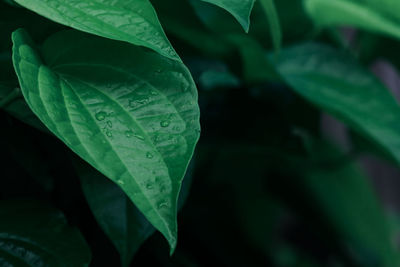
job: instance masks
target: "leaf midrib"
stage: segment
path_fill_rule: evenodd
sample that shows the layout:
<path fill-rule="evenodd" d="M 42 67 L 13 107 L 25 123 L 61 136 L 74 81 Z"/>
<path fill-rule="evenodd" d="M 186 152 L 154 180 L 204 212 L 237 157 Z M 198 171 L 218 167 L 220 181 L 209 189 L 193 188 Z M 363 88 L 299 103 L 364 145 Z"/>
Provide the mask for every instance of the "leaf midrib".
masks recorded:
<path fill-rule="evenodd" d="M 73 87 L 64 79 L 60 76 L 60 80 L 61 80 L 67 84 L 76 97 L 80 100 L 81 104 L 94 122 L 94 124 L 98 127 L 99 131 L 103 136 L 106 141 L 113 150 L 116 156 L 117 156 L 125 170 L 129 173 L 132 178 L 135 177 L 131 172 L 126 163 L 122 160 L 112 144 L 106 137 L 97 123 L 95 119 L 91 113 L 86 107 L 84 103 L 77 93 L 72 89 Z M 166 227 L 166 229 L 172 237 L 168 224 L 164 218 L 159 212 L 157 208 L 150 200 L 143 190 L 136 181 L 134 178 L 133 180 L 142 193 L 142 194 L 158 216 Z M 164 164 L 166 163 L 163 160 Z M 110 96 L 105 95 L 108 97 Z"/>

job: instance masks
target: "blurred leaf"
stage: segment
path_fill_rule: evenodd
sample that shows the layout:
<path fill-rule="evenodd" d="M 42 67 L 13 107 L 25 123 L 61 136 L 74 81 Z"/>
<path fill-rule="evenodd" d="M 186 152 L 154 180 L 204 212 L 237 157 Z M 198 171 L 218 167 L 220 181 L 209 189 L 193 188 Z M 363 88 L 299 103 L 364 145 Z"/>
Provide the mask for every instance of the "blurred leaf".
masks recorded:
<path fill-rule="evenodd" d="M 236 35 L 232 34 L 227 36 L 227 39 L 235 45 L 240 54 L 242 61 L 242 70 L 244 78 L 248 83 L 260 83 L 268 81 L 272 81 L 281 80 L 275 69 L 268 59 L 266 52 L 260 44 L 255 40 L 250 37 L 241 35 Z"/>
<path fill-rule="evenodd" d="M 217 88 L 225 88 L 238 87 L 240 84 L 240 82 L 237 77 L 236 77 L 231 73 L 227 71 L 221 71 L 209 70 L 211 71 L 207 71 L 203 72 L 199 78 L 200 87 L 206 90 L 211 90 Z"/>
<path fill-rule="evenodd" d="M 387 0 L 383 1 L 379 0 L 337 0 L 333 1 L 319 0 L 305 0 L 305 8 L 312 19 L 320 26 L 328 26 L 337 25 L 342 26 L 349 25 L 384 34 L 393 36 L 400 39 L 400 16 L 397 11 L 400 7 L 400 2 L 391 0 Z"/>
<path fill-rule="evenodd" d="M 158 20 L 154 9 L 148 0 L 120 0 L 112 1 L 100 0 L 85 2 L 74 0 L 16 0 L 17 3 L 49 19 L 64 25 L 86 32 L 108 38 L 128 42 L 133 44 L 147 47 L 169 58 L 180 61 L 179 57 L 176 53 L 166 37 Z"/>
<path fill-rule="evenodd" d="M 201 1 L 213 4 L 220 7 L 224 9 L 233 15 L 241 25 L 246 32 L 248 32 L 250 27 L 250 16 L 255 0 L 201 0 Z M 197 1 L 199 0 L 194 0 Z"/>
<path fill-rule="evenodd" d="M 161 0 L 153 0 L 152 2 L 158 13 L 160 20 L 166 29 L 167 32 L 173 36 L 183 41 L 203 54 L 209 56 L 219 56 L 229 54 L 232 50 L 228 43 L 224 41 L 221 37 L 214 33 L 209 31 L 197 17 L 197 16 L 191 5 L 192 2 L 185 0 L 175 0 L 179 9 L 171 9 L 169 1 Z M 198 2 L 200 0 L 194 0 Z M 188 52 L 186 49 L 184 52 Z M 217 7 L 215 9 L 219 10 Z"/>
<path fill-rule="evenodd" d="M 20 30 L 13 33 L 14 49 L 14 64 L 24 96 L 33 111 L 49 129 L 75 152 L 108 177 L 118 183 L 151 223 L 165 236 L 170 243 L 172 252 L 176 244 L 177 222 L 176 224 L 177 201 L 183 177 L 199 136 L 199 113 L 197 103 L 197 92 L 189 72 L 182 63 L 170 60 L 155 53 L 135 46 L 73 31 L 65 31 L 54 35 L 46 41 L 42 47 L 42 55 L 35 51 L 35 46 L 26 32 Z"/>
<path fill-rule="evenodd" d="M 343 121 L 350 127 L 387 150 L 390 155 L 400 163 L 400 108 L 394 98 L 376 77 L 362 67 L 348 55 L 322 45 L 314 44 L 305 44 L 287 49 L 282 53 L 277 67 L 282 76 L 295 92 L 320 108 L 332 114 Z"/>
<path fill-rule="evenodd" d="M 43 203 L 31 200 L 27 201 L 0 201 L 0 217 L 2 218 L 0 222 L 0 266 L 89 266 L 91 257 L 89 249 L 79 231 L 74 228 L 70 227 L 62 213 Z"/>
<path fill-rule="evenodd" d="M 318 164 L 314 167 L 305 170 L 300 181 L 305 189 L 305 193 L 314 200 L 312 202 L 327 221 L 340 236 L 345 244 L 356 259 L 363 266 L 396 266 L 400 263 L 399 258 L 394 249 L 389 229 L 388 222 L 371 184 L 360 170 L 358 166 L 347 158 L 335 148 L 327 143 L 315 142 L 312 153 L 313 158 L 317 159 Z"/>

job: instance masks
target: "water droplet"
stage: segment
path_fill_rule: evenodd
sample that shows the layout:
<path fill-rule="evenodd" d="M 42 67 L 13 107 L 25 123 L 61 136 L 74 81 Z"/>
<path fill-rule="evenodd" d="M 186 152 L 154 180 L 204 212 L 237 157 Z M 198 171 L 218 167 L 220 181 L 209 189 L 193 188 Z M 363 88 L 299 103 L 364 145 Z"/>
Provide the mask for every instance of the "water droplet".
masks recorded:
<path fill-rule="evenodd" d="M 170 125 L 170 121 L 166 120 L 165 121 L 161 121 L 160 123 L 161 127 L 168 127 Z"/>
<path fill-rule="evenodd" d="M 113 125 L 111 121 L 107 121 L 107 123 L 108 127 L 112 128 Z"/>
<path fill-rule="evenodd" d="M 136 100 L 138 99 L 134 100 L 129 100 L 129 107 L 134 108 L 138 107 L 138 106 L 147 104 L 149 101 L 149 99 L 147 98 L 142 98 L 144 99 Z"/>
<path fill-rule="evenodd" d="M 111 131 L 106 131 L 106 136 L 111 138 L 113 136 Z"/>
<path fill-rule="evenodd" d="M 150 94 L 154 96 L 158 95 L 158 92 L 153 90 L 153 91 L 150 92 Z"/>
<path fill-rule="evenodd" d="M 102 121 L 106 118 L 107 114 L 106 112 L 101 111 L 97 113 L 96 114 L 95 116 L 98 121 Z"/>
<path fill-rule="evenodd" d="M 125 135 L 128 139 L 129 138 L 133 136 L 133 132 L 131 130 L 127 130 L 126 132 L 125 130 Z"/>
<path fill-rule="evenodd" d="M 125 183 L 123 180 L 119 179 L 117 181 L 119 184 L 124 185 Z"/>
<path fill-rule="evenodd" d="M 153 188 L 153 185 L 150 183 L 149 182 L 146 186 L 146 189 L 150 189 L 149 190 Z"/>
<path fill-rule="evenodd" d="M 159 204 L 158 207 L 160 209 L 169 207 L 168 206 L 168 202 L 163 202 Z"/>
<path fill-rule="evenodd" d="M 135 133 L 134 137 L 140 140 L 144 140 L 145 138 L 143 136 L 136 134 Z"/>
<path fill-rule="evenodd" d="M 153 153 L 152 155 L 149 151 L 148 153 L 147 151 L 146 156 L 148 159 L 152 159 L 153 157 Z"/>
<path fill-rule="evenodd" d="M 143 99 L 136 101 L 139 103 L 137 104 L 143 105 L 148 103 L 149 101 L 149 99 L 147 98 Z"/>

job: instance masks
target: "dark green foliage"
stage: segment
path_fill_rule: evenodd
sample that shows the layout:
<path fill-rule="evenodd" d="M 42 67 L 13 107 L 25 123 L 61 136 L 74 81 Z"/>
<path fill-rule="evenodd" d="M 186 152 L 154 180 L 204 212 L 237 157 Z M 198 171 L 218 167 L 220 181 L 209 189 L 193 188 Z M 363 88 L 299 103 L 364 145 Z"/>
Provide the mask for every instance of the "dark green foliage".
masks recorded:
<path fill-rule="evenodd" d="M 381 199 L 361 158 L 368 154 L 380 159 L 397 172 L 400 161 L 400 108 L 385 80 L 371 71 L 371 65 L 384 58 L 397 68 L 400 28 L 399 3 L 395 0 L 279 0 L 151 0 L 72 0 L 0 0 L 0 142 L 2 148 L 0 190 L 0 266 L 275 266 L 280 267 L 337 266 L 395 267 L 400 265 L 398 212 Z M 333 116 L 330 129 L 323 123 L 327 113 Z M 346 130 L 340 141 L 334 127 Z"/>

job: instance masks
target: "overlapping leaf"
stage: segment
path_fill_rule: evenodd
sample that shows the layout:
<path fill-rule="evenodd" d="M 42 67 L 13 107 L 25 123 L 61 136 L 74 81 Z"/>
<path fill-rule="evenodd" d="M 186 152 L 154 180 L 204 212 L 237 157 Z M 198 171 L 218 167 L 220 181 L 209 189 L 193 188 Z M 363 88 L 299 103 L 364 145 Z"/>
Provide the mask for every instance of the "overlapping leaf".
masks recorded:
<path fill-rule="evenodd" d="M 61 32 L 48 39 L 42 47 L 42 54 L 38 53 L 26 32 L 19 30 L 13 34 L 13 61 L 24 96 L 31 108 L 47 127 L 76 153 L 105 175 L 118 184 L 146 217 L 168 240 L 173 251 L 176 244 L 177 230 L 176 219 L 177 201 L 182 180 L 199 136 L 199 110 L 197 104 L 197 92 L 190 74 L 182 63 L 168 59 L 150 51 L 124 43 L 101 38 L 74 31 Z"/>
<path fill-rule="evenodd" d="M 244 29 L 247 33 L 249 31 L 250 23 L 250 17 L 252 9 L 254 5 L 255 0 L 201 0 L 201 1 L 210 3 L 220 7 L 226 10 L 234 16 Z"/>
<path fill-rule="evenodd" d="M 97 221 L 105 233 L 113 243 L 120 255 L 122 266 L 129 266 L 134 255 L 146 239 L 153 234 L 155 230 L 142 214 L 137 209 L 121 189 L 99 173 L 92 169 L 83 165 L 77 167 L 79 172 L 83 191 L 90 207 Z"/>
<path fill-rule="evenodd" d="M 287 49 L 281 56 L 278 68 L 280 73 L 293 90 L 312 103 L 336 116 L 348 125 L 385 149 L 395 159 L 400 163 L 400 107 L 393 97 L 380 81 L 369 72 L 359 65 L 347 55 L 326 46 L 314 44 L 306 44 Z"/>
<path fill-rule="evenodd" d="M 75 166 L 79 174 L 83 191 L 87 201 L 98 223 L 117 249 L 120 255 L 122 266 L 129 266 L 132 259 L 144 241 L 148 239 L 155 231 L 155 230 L 142 214 L 129 199 L 125 193 L 116 185 L 111 181 L 92 168 L 75 160 Z M 178 211 L 182 208 L 189 192 L 192 178 L 190 165 L 187 174 L 183 182 L 178 203 Z"/>
<path fill-rule="evenodd" d="M 0 266 L 7 266 L 89 266 L 91 256 L 89 248 L 78 230 L 69 226 L 63 214 L 55 209 L 37 201 L 30 200 L 28 201 L 6 201 L 0 202 Z"/>
<path fill-rule="evenodd" d="M 71 0 L 16 0 L 17 3 L 45 17 L 54 21 L 74 28 L 79 30 L 112 39 L 129 42 L 130 43 L 147 47 L 156 51 L 162 55 L 180 61 L 179 57 L 174 50 L 166 37 L 160 24 L 154 9 L 148 0 L 118 0 L 114 1 L 102 0 L 87 1 Z"/>

